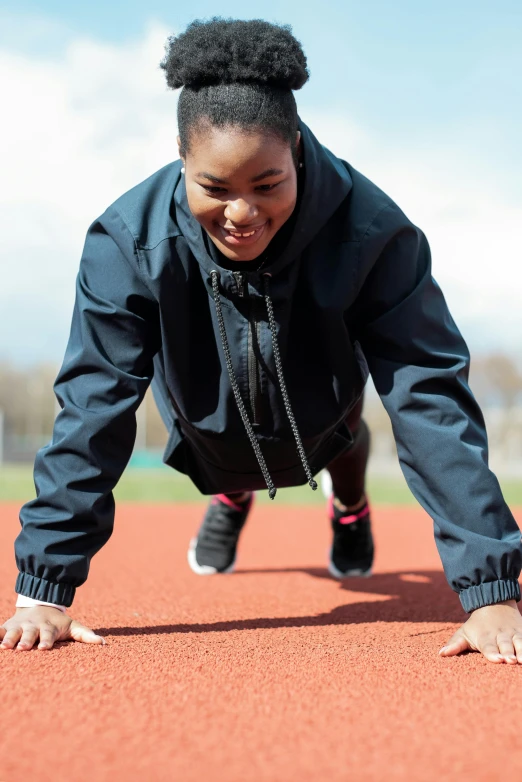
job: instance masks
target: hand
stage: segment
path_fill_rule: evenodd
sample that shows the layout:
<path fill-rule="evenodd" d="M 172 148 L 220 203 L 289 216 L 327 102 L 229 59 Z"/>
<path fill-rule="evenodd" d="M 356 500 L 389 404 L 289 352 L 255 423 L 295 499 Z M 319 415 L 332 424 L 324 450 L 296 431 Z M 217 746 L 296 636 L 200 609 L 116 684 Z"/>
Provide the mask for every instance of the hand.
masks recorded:
<path fill-rule="evenodd" d="M 512 664 L 522 663 L 522 618 L 515 600 L 510 600 L 474 610 L 470 617 L 452 637 L 446 646 L 439 651 L 440 656 L 452 656 L 468 650 L 480 651 L 489 662 L 498 663 L 506 662 Z"/>
<path fill-rule="evenodd" d="M 0 649 L 14 649 L 17 642 L 16 651 L 31 650 L 39 636 L 40 642 L 37 648 L 42 650 L 51 649 L 56 641 L 73 640 L 86 643 L 105 644 L 105 639 L 97 635 L 90 629 L 82 625 L 60 610 L 49 606 L 35 606 L 16 609 L 15 615 L 0 627 Z"/>

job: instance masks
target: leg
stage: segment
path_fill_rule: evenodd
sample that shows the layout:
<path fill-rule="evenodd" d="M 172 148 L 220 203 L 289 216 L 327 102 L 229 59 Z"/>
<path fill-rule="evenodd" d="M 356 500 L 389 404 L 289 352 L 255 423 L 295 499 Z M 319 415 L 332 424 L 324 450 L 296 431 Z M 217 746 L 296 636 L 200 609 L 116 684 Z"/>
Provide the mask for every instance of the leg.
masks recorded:
<path fill-rule="evenodd" d="M 365 480 L 369 451 L 370 438 L 368 428 L 362 417 L 363 397 L 348 416 L 347 423 L 354 437 L 354 443 L 348 451 L 335 459 L 327 468 L 331 476 L 333 494 L 330 498 L 328 509 L 333 535 L 328 570 L 335 578 L 344 578 L 350 576 L 370 576 L 373 562 L 374 548 L 369 509 L 365 492 Z"/>
<path fill-rule="evenodd" d="M 347 424 L 354 437 L 354 442 L 351 448 L 328 465 L 327 469 L 332 479 L 333 492 L 339 507 L 344 510 L 354 510 L 365 503 L 365 481 L 370 445 L 370 434 L 367 424 L 361 416 L 363 408 L 364 396 L 362 396 L 347 418 Z"/>

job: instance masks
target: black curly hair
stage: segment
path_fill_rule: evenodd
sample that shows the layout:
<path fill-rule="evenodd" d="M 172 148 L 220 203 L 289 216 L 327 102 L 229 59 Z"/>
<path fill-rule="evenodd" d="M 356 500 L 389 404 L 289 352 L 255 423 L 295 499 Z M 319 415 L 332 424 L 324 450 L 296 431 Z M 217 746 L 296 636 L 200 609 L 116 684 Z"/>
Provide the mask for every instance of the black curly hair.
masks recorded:
<path fill-rule="evenodd" d="M 260 19 L 238 20 L 213 17 L 210 21 L 194 20 L 180 36 L 170 36 L 165 46 L 166 55 L 160 65 L 165 72 L 168 87 L 172 89 L 183 87 L 178 103 L 178 128 L 181 144 L 181 157 L 185 157 L 190 148 L 190 134 L 196 128 L 210 125 L 219 127 L 234 126 L 246 130 L 262 130 L 290 143 L 294 162 L 297 166 L 296 136 L 298 128 L 297 106 L 292 90 L 300 89 L 309 78 L 306 58 L 300 44 L 292 34 L 290 26 L 273 24 Z"/>

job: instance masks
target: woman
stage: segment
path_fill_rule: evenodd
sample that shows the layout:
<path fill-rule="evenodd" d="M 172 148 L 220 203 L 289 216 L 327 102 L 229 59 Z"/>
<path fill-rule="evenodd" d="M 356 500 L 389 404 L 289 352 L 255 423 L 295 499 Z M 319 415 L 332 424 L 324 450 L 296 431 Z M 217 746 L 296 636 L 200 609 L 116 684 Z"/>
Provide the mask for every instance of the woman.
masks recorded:
<path fill-rule="evenodd" d="M 521 561 L 520 533 L 488 464 L 483 417 L 467 385 L 469 353 L 432 278 L 428 241 L 392 200 L 352 167 L 323 147 L 299 118 L 293 93 L 307 81 L 306 58 L 288 29 L 262 20 L 193 22 L 184 34 L 170 39 L 162 66 L 170 88 L 184 87 L 178 104 L 179 158 L 119 198 L 90 226 L 80 266 L 71 335 L 55 388 L 61 407 L 51 443 L 38 453 L 34 467 L 38 497 L 21 508 L 22 530 L 16 541 L 18 612 L 2 626 L 3 648 L 30 649 L 40 635 L 40 648 L 49 648 L 60 638 L 102 642 L 65 614 L 77 587 L 86 581 L 90 559 L 111 536 L 114 513 L 113 489 L 129 460 L 135 439 L 135 413 L 152 378 L 155 397 L 170 434 L 164 461 L 190 476 L 202 493 L 214 496 L 188 556 L 197 572 L 224 572 L 233 566 L 238 537 L 252 503 L 252 492 L 266 486 L 273 500 L 277 487 L 307 483 L 317 489 L 313 475 L 327 466 L 333 483 L 331 572 L 339 577 L 370 572 L 373 554 L 369 513 L 363 486 L 369 435 L 361 419 L 362 393 L 369 372 L 391 418 L 402 468 L 413 493 L 434 519 L 436 540 L 448 580 L 471 616 L 442 652 L 447 655 L 478 648 L 490 661 L 522 662 L 522 621 L 517 607 Z"/>

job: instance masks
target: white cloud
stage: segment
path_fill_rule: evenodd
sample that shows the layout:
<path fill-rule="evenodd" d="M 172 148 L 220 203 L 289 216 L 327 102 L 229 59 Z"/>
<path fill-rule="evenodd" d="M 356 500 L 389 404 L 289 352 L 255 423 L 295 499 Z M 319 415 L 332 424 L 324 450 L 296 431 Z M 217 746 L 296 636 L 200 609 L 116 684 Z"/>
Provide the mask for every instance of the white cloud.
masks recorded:
<path fill-rule="evenodd" d="M 58 360 L 64 353 L 74 296 L 74 284 L 87 227 L 119 195 L 177 156 L 176 133 L 177 93 L 167 90 L 163 72 L 158 68 L 170 30 L 152 21 L 143 40 L 118 47 L 83 38 L 71 41 L 60 60 L 36 59 L 0 50 L 0 101 L 10 109 L 0 128 L 0 169 L 3 173 L 0 194 L 0 228 L 3 238 L 0 260 L 2 280 L 0 292 L 0 356 L 24 362 L 46 356 Z"/>
<path fill-rule="evenodd" d="M 58 59 L 21 56 L 0 47 L 0 99 L 9 109 L 0 128 L 0 169 L 3 173 L 0 194 L 0 229 L 2 233 L 0 307 L 0 356 L 24 362 L 41 358 L 61 359 L 66 344 L 74 294 L 74 282 L 88 225 L 120 194 L 178 156 L 175 138 L 177 94 L 167 89 L 163 72 L 158 68 L 167 36 L 174 31 L 152 21 L 142 40 L 114 46 L 87 38 L 73 38 Z M 349 161 L 388 193 L 428 235 L 433 252 L 435 275 L 443 286 L 454 316 L 472 345 L 519 347 L 522 342 L 522 316 L 517 305 L 522 282 L 517 230 L 522 223 L 521 205 L 507 203 L 491 172 L 469 170 L 465 163 L 465 145 L 456 141 L 454 150 L 415 148 L 408 140 L 400 150 L 384 146 L 385 136 L 353 126 L 346 118 L 300 112 L 321 142 Z"/>
<path fill-rule="evenodd" d="M 412 221 L 424 231 L 432 249 L 433 274 L 441 286 L 454 318 L 474 350 L 498 348 L 520 352 L 522 347 L 522 310 L 519 303 L 522 290 L 522 253 L 520 249 L 520 232 L 522 228 L 522 203 L 509 202 L 494 174 L 482 161 L 467 160 L 465 140 L 458 139 L 452 149 L 420 146 L 410 143 L 399 149 L 386 144 L 386 136 L 365 132 L 340 117 L 310 118 L 310 125 L 318 138 L 337 155 L 347 160 L 394 199 Z"/>

